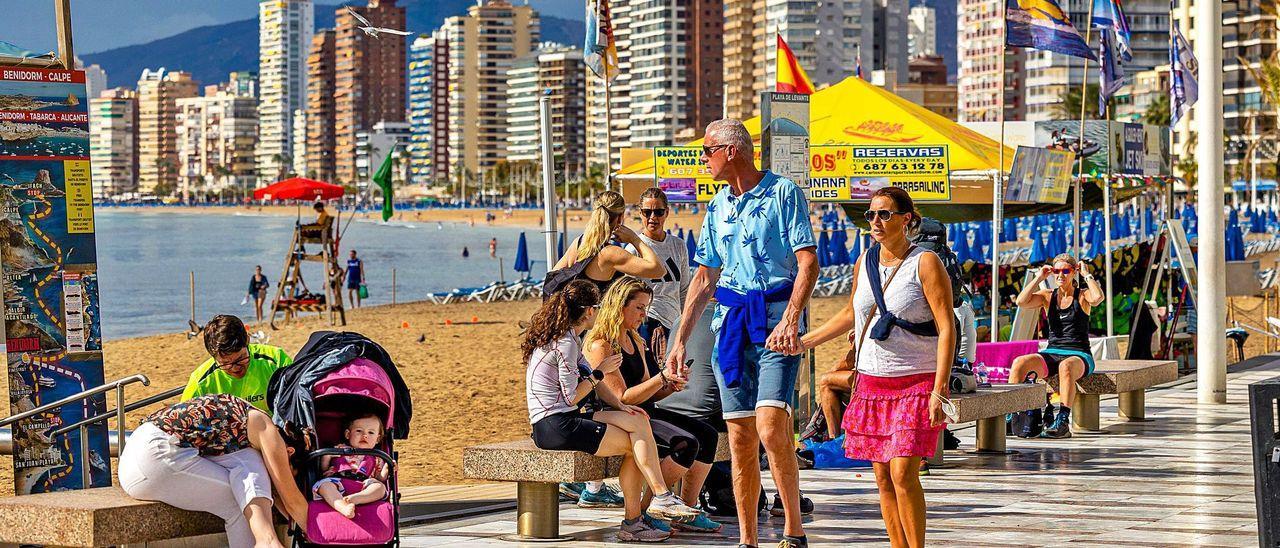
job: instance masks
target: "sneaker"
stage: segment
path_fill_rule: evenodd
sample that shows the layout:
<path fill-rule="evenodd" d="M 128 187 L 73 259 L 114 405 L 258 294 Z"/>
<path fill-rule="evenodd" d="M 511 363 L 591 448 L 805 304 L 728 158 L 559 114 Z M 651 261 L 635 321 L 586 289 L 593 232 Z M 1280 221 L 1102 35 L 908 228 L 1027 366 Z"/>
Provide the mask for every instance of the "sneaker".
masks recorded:
<path fill-rule="evenodd" d="M 960 444 L 959 438 L 952 433 L 949 429 L 944 429 L 944 450 L 955 450 L 959 448 Z"/>
<path fill-rule="evenodd" d="M 665 496 L 655 496 L 652 501 L 648 510 L 649 514 L 660 519 L 671 520 L 679 520 L 683 518 L 696 518 L 702 512 L 687 505 L 674 493 L 669 493 Z"/>
<path fill-rule="evenodd" d="M 800 433 L 799 440 L 812 440 L 816 442 L 828 441 L 826 422 L 823 413 L 820 411 L 815 413 L 809 422 Z"/>
<path fill-rule="evenodd" d="M 775 494 L 772 505 L 769 511 L 770 515 L 776 517 L 785 517 L 785 511 L 779 495 Z M 812 514 L 814 507 L 812 500 L 801 493 L 800 502 L 801 515 L 808 515 Z"/>
<path fill-rule="evenodd" d="M 813 451 L 805 449 L 806 450 L 797 450 L 797 462 L 799 470 L 804 470 L 813 469 L 815 465 L 815 455 Z"/>
<path fill-rule="evenodd" d="M 617 534 L 617 539 L 621 542 L 640 542 L 651 543 L 662 542 L 670 538 L 671 533 L 662 531 L 652 526 L 643 519 L 638 519 L 634 522 L 629 524 L 624 520 Z"/>
<path fill-rule="evenodd" d="M 577 504 L 579 508 L 619 508 L 623 507 L 623 499 L 621 496 L 606 485 L 597 493 L 593 493 L 584 488 L 581 492 L 577 500 Z"/>
<path fill-rule="evenodd" d="M 585 489 L 585 483 L 577 482 L 579 483 L 559 483 L 559 494 L 562 499 L 571 502 L 578 502 L 580 495 Z"/>
<path fill-rule="evenodd" d="M 672 531 L 671 525 L 667 522 L 650 515 L 646 512 L 641 518 L 652 527 L 661 531 L 669 533 Z"/>
<path fill-rule="evenodd" d="M 1054 421 L 1052 425 L 1041 433 L 1040 437 L 1054 439 L 1063 439 L 1072 437 L 1069 416 L 1063 415 L 1059 415 Z"/>
<path fill-rule="evenodd" d="M 685 522 L 672 522 L 672 526 L 678 531 L 682 531 L 698 533 L 713 533 L 718 532 L 722 529 L 722 524 L 709 518 L 706 513 L 702 513 L 692 520 Z"/>

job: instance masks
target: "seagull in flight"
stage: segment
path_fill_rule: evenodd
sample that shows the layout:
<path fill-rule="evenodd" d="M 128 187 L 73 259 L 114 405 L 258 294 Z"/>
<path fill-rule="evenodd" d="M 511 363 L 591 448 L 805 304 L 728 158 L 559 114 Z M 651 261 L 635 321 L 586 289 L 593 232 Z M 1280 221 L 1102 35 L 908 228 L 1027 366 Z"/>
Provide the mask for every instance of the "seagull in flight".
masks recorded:
<path fill-rule="evenodd" d="M 362 26 L 356 27 L 367 35 L 374 38 L 379 38 L 382 33 L 404 36 L 415 34 L 412 32 L 373 26 L 371 22 L 361 15 L 350 6 L 346 6 L 347 11 L 358 20 Z"/>

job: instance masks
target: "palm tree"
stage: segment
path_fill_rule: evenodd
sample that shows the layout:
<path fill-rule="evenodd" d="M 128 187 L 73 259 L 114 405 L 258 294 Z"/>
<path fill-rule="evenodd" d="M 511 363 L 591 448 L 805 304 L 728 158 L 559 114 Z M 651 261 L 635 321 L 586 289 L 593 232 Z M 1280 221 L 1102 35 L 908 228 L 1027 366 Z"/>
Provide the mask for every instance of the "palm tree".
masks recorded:
<path fill-rule="evenodd" d="M 1262 102 L 1271 107 L 1270 116 L 1280 115 L 1280 52 L 1274 52 L 1271 56 L 1254 65 L 1242 57 L 1238 57 L 1240 62 L 1259 86 Z M 1264 140 L 1277 139 L 1280 135 L 1280 130 L 1273 127 L 1260 132 L 1256 130 L 1261 112 L 1255 111 L 1250 114 L 1251 132 L 1255 137 L 1250 144 L 1246 152 L 1247 165 L 1252 165 L 1258 144 Z M 1274 13 L 1276 7 L 1274 2 L 1263 2 L 1264 5 L 1270 4 L 1270 13 Z M 1277 157 L 1277 169 L 1280 170 L 1280 157 Z"/>
<path fill-rule="evenodd" d="M 1171 121 L 1171 114 L 1169 97 L 1165 94 L 1161 94 L 1148 107 L 1142 118 L 1143 122 L 1150 125 L 1163 126 L 1169 126 Z"/>
<path fill-rule="evenodd" d="M 1059 103 L 1055 103 L 1053 113 L 1056 120 L 1079 120 L 1081 113 L 1081 97 L 1080 88 L 1075 86 L 1069 86 L 1060 97 Z M 1099 84 L 1087 84 L 1085 92 L 1086 101 L 1085 108 L 1085 119 L 1101 119 L 1098 109 L 1099 97 Z"/>

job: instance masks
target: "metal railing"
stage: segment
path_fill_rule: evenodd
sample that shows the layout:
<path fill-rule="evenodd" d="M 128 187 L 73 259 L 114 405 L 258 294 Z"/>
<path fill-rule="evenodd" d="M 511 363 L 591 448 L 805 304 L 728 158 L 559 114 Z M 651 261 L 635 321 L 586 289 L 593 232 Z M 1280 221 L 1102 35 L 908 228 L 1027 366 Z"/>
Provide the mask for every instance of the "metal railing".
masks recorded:
<path fill-rule="evenodd" d="M 139 382 L 148 387 L 151 381 L 144 375 L 137 374 L 110 382 L 35 408 L 0 420 L 0 427 L 7 426 L 17 422 L 61 407 L 68 404 L 82 401 L 88 398 L 115 389 L 116 395 L 117 438 L 120 452 L 122 453 L 125 441 L 125 421 L 124 386 Z M 82 421 L 71 426 L 79 429 L 79 439 L 82 467 L 82 481 L 86 489 L 91 483 L 91 467 L 88 463 L 89 452 L 87 430 L 87 424 L 94 421 Z M 92 418 L 103 419 L 109 417 L 111 412 Z M 63 433 L 70 430 L 64 427 L 56 433 Z"/>

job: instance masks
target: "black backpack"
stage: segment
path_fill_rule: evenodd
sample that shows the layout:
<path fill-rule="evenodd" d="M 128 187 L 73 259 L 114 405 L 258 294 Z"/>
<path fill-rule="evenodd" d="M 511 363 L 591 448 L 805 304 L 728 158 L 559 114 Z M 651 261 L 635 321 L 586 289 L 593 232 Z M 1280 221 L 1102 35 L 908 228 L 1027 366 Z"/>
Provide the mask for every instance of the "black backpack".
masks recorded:
<path fill-rule="evenodd" d="M 584 270 L 594 257 L 592 256 L 578 261 L 567 267 L 560 269 L 551 271 L 546 274 L 543 284 L 543 297 L 544 301 L 548 298 L 561 290 L 574 280 L 585 276 Z"/>
<path fill-rule="evenodd" d="M 921 248 L 935 253 L 941 260 L 950 278 L 953 290 L 953 308 L 959 307 L 962 301 L 962 293 L 971 293 L 965 280 L 964 275 L 955 253 L 950 249 L 945 225 L 934 219 L 926 217 L 922 219 L 919 233 L 912 241 Z"/>
<path fill-rule="evenodd" d="M 704 487 L 699 497 L 699 502 L 702 508 L 707 511 L 709 515 L 717 517 L 736 517 L 737 511 L 733 490 L 731 467 L 730 462 L 718 462 L 713 464 L 704 483 Z M 757 512 L 763 511 L 766 506 L 766 495 L 762 486 L 758 502 Z"/>

